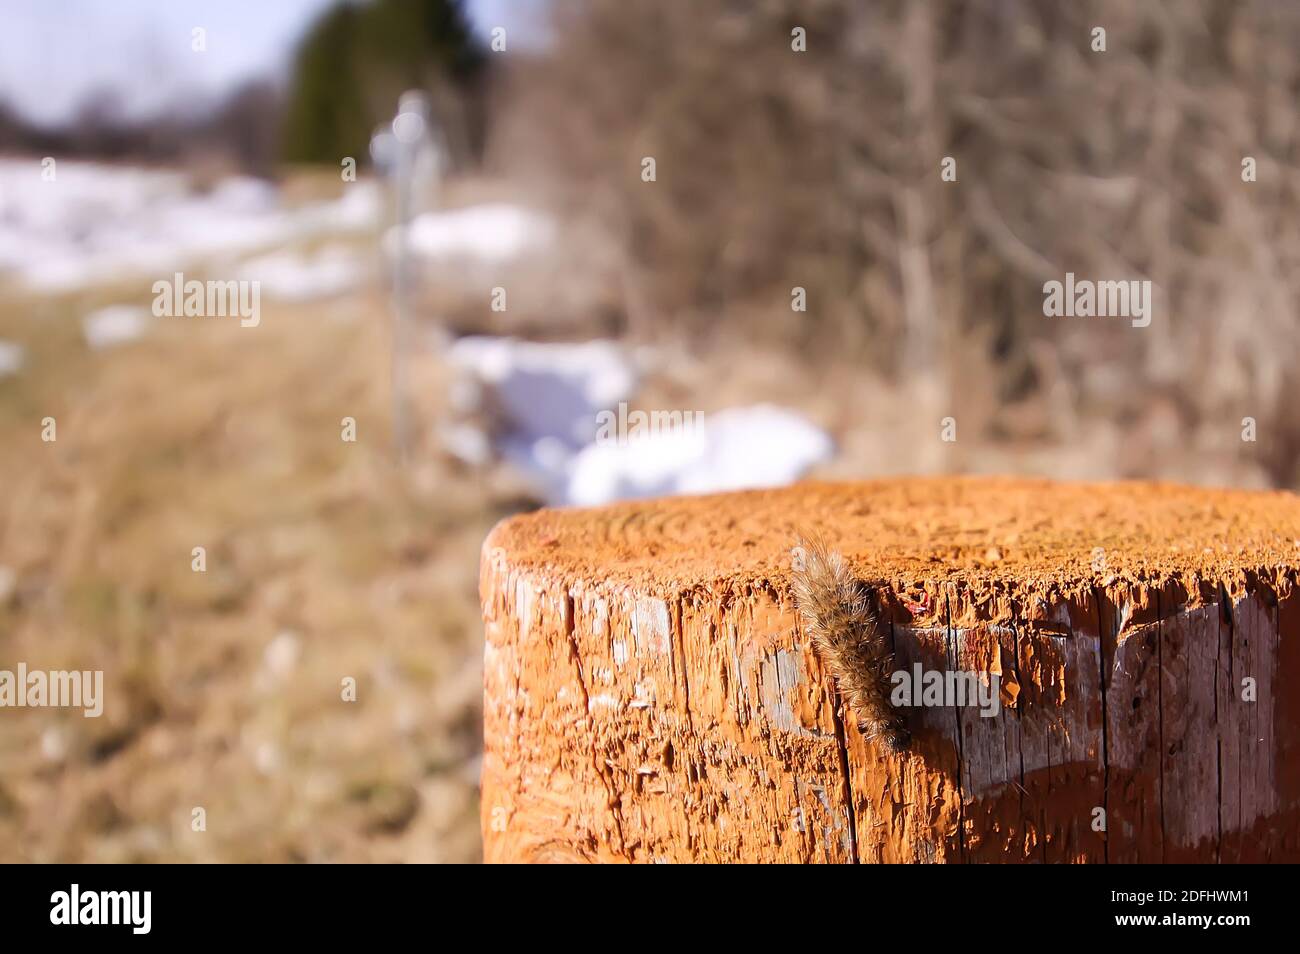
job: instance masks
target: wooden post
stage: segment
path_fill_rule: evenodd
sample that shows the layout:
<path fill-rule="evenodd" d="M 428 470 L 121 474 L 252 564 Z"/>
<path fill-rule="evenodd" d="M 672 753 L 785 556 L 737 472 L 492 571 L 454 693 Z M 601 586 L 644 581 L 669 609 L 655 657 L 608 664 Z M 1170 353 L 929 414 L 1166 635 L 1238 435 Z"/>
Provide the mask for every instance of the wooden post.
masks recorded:
<path fill-rule="evenodd" d="M 995 479 L 914 479 L 630 503 L 593 510 L 546 510 L 503 521 L 484 544 L 480 587 L 486 625 L 482 824 L 488 861 L 1115 862 L 1300 860 L 1300 693 L 1289 688 L 1300 679 L 1300 499 L 1290 494 L 1204 490 L 1157 484 L 1082 485 Z M 972 672 L 996 691 L 997 711 L 955 704 L 909 708 L 913 744 L 899 754 L 862 735 L 805 635 L 790 590 L 791 549 L 800 535 L 822 537 L 872 589 L 902 672 Z"/>

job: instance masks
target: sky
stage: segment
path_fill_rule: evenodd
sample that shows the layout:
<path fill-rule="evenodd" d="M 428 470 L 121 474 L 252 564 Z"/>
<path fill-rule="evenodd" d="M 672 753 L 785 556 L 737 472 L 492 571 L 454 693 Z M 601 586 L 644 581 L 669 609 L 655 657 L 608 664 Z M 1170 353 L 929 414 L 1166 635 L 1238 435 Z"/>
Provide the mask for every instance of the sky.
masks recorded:
<path fill-rule="evenodd" d="M 128 115 L 146 115 L 180 101 L 203 102 L 250 78 L 282 74 L 293 46 L 311 19 L 335 0 L 3 0 L 3 25 L 0 29 L 0 98 L 36 122 L 53 124 L 66 120 L 91 93 L 109 88 L 118 92 Z M 539 0 L 468 0 L 468 10 L 476 28 L 485 36 L 494 25 L 506 26 L 509 37 L 528 32 L 529 13 Z M 192 50 L 192 31 L 197 26 L 206 30 L 206 52 Z"/>

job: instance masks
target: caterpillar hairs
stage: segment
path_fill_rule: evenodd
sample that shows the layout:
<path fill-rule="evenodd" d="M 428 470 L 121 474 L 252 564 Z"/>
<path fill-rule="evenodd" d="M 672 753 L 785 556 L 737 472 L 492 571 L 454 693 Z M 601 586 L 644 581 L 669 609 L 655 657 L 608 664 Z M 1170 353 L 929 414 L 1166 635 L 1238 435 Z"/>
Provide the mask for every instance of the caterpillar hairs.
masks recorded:
<path fill-rule="evenodd" d="M 887 632 L 872 609 L 866 587 L 852 576 L 841 554 L 818 542 L 799 541 L 794 551 L 792 585 L 796 605 L 815 651 L 833 677 L 841 695 L 865 736 L 882 740 L 893 752 L 907 750 L 912 736 L 902 713 L 890 703 L 891 675 L 895 668 Z"/>

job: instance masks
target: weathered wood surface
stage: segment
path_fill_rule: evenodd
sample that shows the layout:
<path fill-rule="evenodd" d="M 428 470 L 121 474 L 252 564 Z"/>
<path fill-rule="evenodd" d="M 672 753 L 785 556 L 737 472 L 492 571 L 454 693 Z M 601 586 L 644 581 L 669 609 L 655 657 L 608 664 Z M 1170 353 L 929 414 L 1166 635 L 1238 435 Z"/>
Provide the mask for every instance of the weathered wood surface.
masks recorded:
<path fill-rule="evenodd" d="M 800 486 L 789 490 L 630 504 L 594 511 L 545 511 L 505 521 L 484 544 L 481 583 L 485 624 L 485 753 L 481 806 L 488 861 L 1112 862 L 1300 860 L 1300 696 L 1282 689 L 1300 676 L 1300 602 L 1293 569 L 1300 552 L 1300 501 L 1293 495 L 1199 490 L 1163 485 L 1056 485 L 1043 482 L 963 479 Z M 799 533 L 821 535 L 874 587 L 891 628 L 899 668 L 958 669 L 999 676 L 1002 706 L 991 719 L 960 707 L 913 709 L 914 744 L 899 755 L 863 739 L 803 636 L 789 591 L 790 549 Z"/>

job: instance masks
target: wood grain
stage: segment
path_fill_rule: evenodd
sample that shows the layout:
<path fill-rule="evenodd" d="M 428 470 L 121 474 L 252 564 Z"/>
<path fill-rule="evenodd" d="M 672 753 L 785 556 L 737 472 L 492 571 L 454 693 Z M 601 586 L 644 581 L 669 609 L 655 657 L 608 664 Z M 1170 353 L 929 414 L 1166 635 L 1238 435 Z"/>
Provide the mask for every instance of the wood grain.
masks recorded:
<path fill-rule="evenodd" d="M 1300 502 L 1293 495 L 1199 490 L 1165 485 L 1059 485 L 1036 481 L 954 479 L 830 485 L 524 515 L 499 524 L 484 545 L 481 578 L 485 633 L 485 746 L 482 817 L 487 861 L 736 862 L 1067 862 L 1300 860 L 1300 705 L 1281 689 L 1300 673 L 1300 604 L 1293 570 L 1300 543 Z M 802 631 L 789 589 L 789 549 L 800 534 L 816 533 L 841 552 L 879 600 L 900 667 L 972 672 L 1001 685 L 999 712 L 987 718 L 968 705 L 912 709 L 914 743 L 898 755 L 862 738 Z"/>

